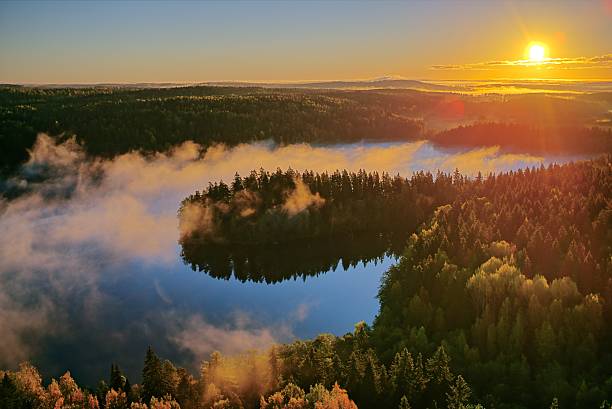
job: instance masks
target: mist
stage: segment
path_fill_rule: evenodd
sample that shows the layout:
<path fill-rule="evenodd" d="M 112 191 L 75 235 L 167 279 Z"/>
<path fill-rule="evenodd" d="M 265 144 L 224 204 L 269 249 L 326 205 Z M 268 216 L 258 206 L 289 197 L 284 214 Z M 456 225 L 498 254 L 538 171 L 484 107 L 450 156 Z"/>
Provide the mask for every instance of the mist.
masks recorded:
<path fill-rule="evenodd" d="M 363 169 L 407 176 L 418 170 L 453 172 L 456 168 L 468 175 L 502 171 L 561 160 L 527 155 L 505 154 L 495 147 L 459 152 L 439 152 L 426 142 L 313 146 L 304 144 L 279 146 L 269 143 L 244 144 L 233 147 L 218 145 L 205 149 L 192 142 L 186 142 L 163 153 L 149 155 L 133 152 L 110 159 L 90 158 L 73 139 L 61 143 L 41 133 L 30 153 L 30 158 L 15 175 L 0 184 L 7 194 L 0 201 L 0 308 L 0 366 L 14 367 L 21 361 L 32 360 L 52 374 L 67 368 L 58 366 L 60 352 L 43 354 L 42 345 L 58 344 L 71 350 L 75 360 L 87 361 L 89 353 L 97 353 L 100 360 L 116 358 L 117 351 L 130 350 L 139 357 L 144 351 L 140 345 L 153 336 L 162 352 L 178 354 L 185 360 L 198 360 L 215 350 L 236 355 L 250 349 L 264 349 L 275 343 L 289 341 L 295 337 L 295 326 L 304 321 L 311 312 L 303 302 L 294 306 L 294 313 L 274 322 L 247 314 L 229 301 L 224 315 L 187 305 L 159 280 L 153 272 L 174 272 L 180 263 L 177 241 L 180 233 L 177 212 L 181 199 L 197 190 L 202 190 L 211 182 L 222 180 L 229 183 L 237 172 L 244 176 L 254 169 L 284 169 L 323 171 Z M 287 212 L 294 215 L 309 206 L 318 206 L 324 200 L 298 185 L 285 204 Z M 83 335 L 83 331 L 102 332 L 105 345 L 92 352 L 89 348 L 98 348 L 82 343 L 94 340 L 94 335 Z M 126 296 L 127 290 L 135 288 L 143 294 Z M 123 308 L 130 305 L 132 317 L 125 316 Z M 121 291 L 111 290 L 113 285 L 121 285 Z"/>

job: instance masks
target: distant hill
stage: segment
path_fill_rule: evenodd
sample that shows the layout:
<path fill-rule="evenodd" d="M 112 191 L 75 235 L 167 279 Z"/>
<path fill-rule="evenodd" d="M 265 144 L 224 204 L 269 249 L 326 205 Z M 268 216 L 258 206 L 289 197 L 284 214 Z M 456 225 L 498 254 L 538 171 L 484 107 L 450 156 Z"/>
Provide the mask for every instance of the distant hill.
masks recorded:
<path fill-rule="evenodd" d="M 490 93 L 495 94 L 546 93 L 593 93 L 612 92 L 612 81 L 525 80 L 504 80 L 484 81 L 474 80 L 470 81 L 460 80 L 420 80 L 410 79 L 394 76 L 384 76 L 371 79 L 304 81 L 233 81 L 173 82 L 150 83 L 146 82 L 138 83 L 85 83 L 63 84 L 18 84 L 25 87 L 54 89 L 61 88 L 107 88 L 130 89 L 156 89 L 198 86 L 210 86 L 248 88 L 254 87 L 284 89 L 410 89 L 433 92 L 471 93 L 482 94 Z M 0 88 L 16 85 L 6 84 L 0 84 Z"/>

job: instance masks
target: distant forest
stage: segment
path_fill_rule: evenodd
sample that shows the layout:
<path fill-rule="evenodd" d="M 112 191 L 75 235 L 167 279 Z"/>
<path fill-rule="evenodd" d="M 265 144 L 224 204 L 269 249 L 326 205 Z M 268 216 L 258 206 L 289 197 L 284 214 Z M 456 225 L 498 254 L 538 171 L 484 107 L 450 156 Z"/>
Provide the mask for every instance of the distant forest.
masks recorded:
<path fill-rule="evenodd" d="M 515 152 L 528 152 L 534 154 L 577 154 L 610 153 L 612 149 L 612 130 L 608 128 L 569 126 L 542 127 L 524 124 L 508 123 L 481 122 L 442 131 L 431 136 L 430 140 L 437 145 L 445 147 L 467 147 L 500 146 L 506 151 Z"/>
<path fill-rule="evenodd" d="M 302 143 L 317 143 L 328 144 L 361 141 L 402 141 L 429 138 L 443 146 L 466 147 L 496 145 L 523 152 L 580 154 L 585 153 L 608 153 L 612 151 L 610 128 L 612 97 L 606 93 L 563 96 L 539 94 L 511 96 L 488 95 L 474 96 L 407 90 L 312 90 L 198 86 L 159 89 L 93 88 L 0 87 L 0 172 L 9 173 L 28 158 L 27 149 L 31 148 L 38 132 L 45 132 L 65 139 L 75 134 L 90 155 L 109 157 L 131 151 L 160 152 L 189 139 L 206 146 L 216 143 L 234 144 L 264 140 L 272 140 L 279 144 Z M 464 127 L 437 135 L 441 131 L 479 122 L 477 127 Z"/>

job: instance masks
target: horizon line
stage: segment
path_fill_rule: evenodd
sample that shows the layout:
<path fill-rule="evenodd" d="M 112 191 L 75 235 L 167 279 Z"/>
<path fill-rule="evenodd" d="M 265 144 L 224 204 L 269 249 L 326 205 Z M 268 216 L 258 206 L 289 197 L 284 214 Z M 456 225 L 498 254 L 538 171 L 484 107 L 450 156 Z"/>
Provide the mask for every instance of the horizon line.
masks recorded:
<path fill-rule="evenodd" d="M 263 80 L 233 79 L 211 80 L 181 81 L 113 81 L 69 82 L 20 82 L 0 81 L 0 86 L 23 86 L 27 87 L 46 86 L 111 86 L 116 85 L 120 86 L 141 85 L 186 85 L 237 84 L 270 85 L 302 85 L 341 82 L 354 82 L 371 83 L 389 81 L 413 81 L 434 84 L 438 82 L 493 82 L 497 81 L 508 82 L 563 82 L 567 83 L 612 82 L 612 78 L 595 78 L 581 79 L 559 78 L 510 78 L 506 77 L 486 79 L 485 78 L 471 79 L 455 79 L 451 78 L 443 79 L 421 78 L 415 78 L 396 76 L 383 76 L 379 77 L 365 78 L 331 79 L 277 80 Z"/>

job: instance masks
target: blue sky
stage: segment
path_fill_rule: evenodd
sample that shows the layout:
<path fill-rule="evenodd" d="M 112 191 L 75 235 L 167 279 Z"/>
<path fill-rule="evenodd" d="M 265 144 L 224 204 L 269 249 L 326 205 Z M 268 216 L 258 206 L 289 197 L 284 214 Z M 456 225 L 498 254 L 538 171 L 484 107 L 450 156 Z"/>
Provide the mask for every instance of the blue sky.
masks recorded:
<path fill-rule="evenodd" d="M 120 1 L 2 1 L 0 5 L 0 82 L 142 82 L 229 80 L 298 80 L 368 78 L 391 74 L 415 78 L 473 78 L 484 73 L 440 72 L 430 69 L 432 65 L 479 63 L 485 61 L 521 58 L 526 44 L 531 40 L 546 41 L 553 57 L 588 57 L 609 54 L 612 35 L 612 7 L 600 1 L 565 2 L 560 4 L 532 2 L 276 2 Z M 600 78 L 610 71 L 592 70 L 572 74 Z"/>

